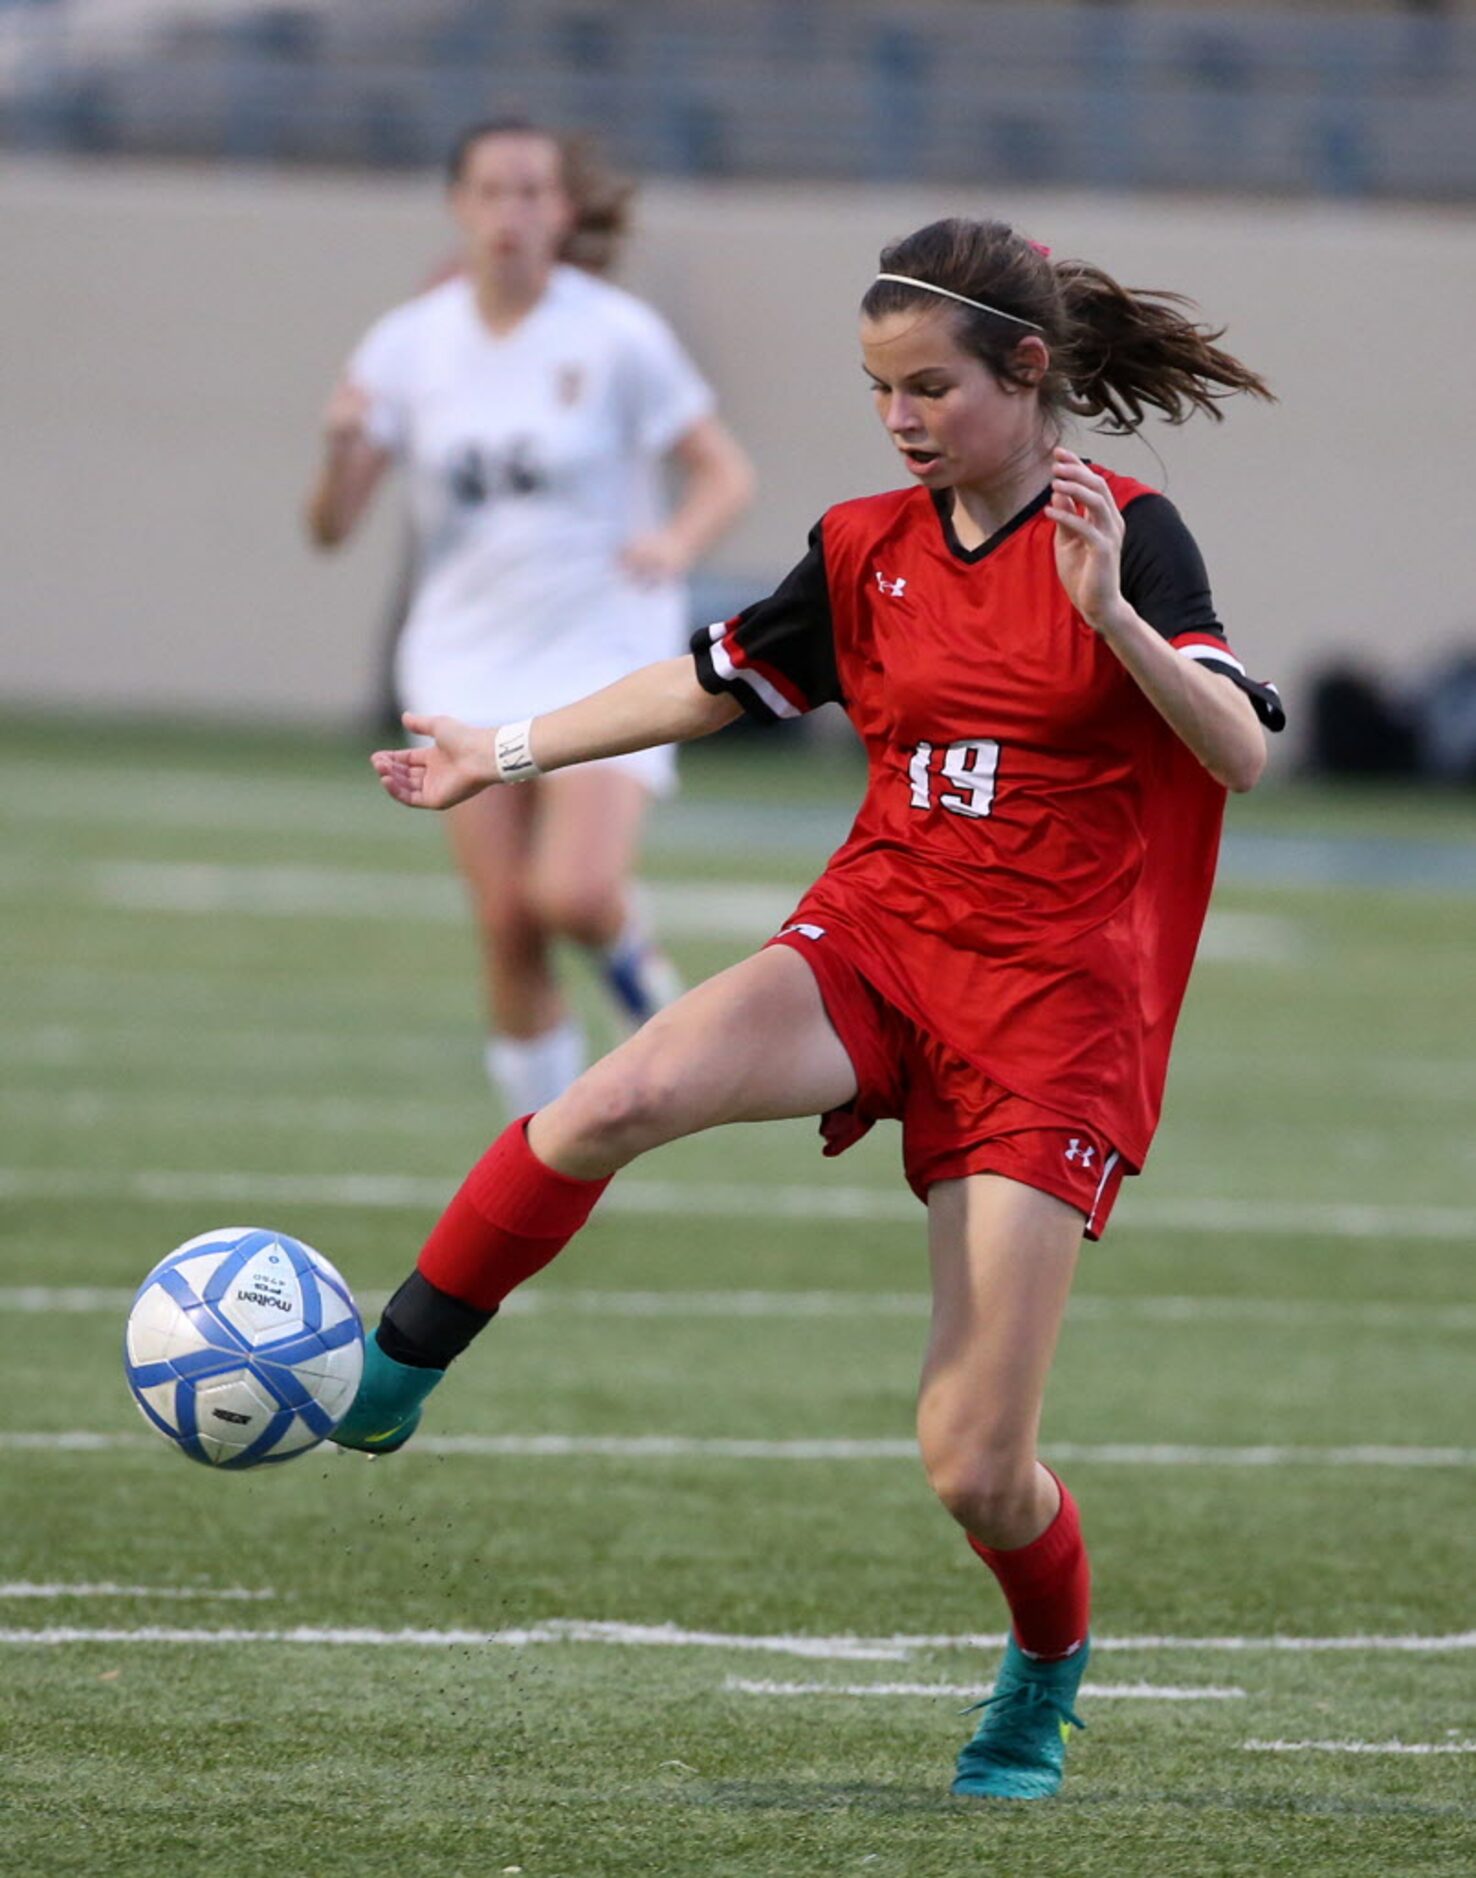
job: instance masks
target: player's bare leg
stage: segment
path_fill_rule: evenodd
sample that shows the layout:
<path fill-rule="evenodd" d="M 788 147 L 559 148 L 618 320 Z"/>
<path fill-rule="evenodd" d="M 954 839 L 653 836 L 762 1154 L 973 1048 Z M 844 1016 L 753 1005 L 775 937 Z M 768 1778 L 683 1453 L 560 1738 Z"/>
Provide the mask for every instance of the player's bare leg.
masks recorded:
<path fill-rule="evenodd" d="M 984 1545 L 1014 1548 L 1036 1538 L 1056 1512 L 1059 1489 L 1035 1456 L 1047 1378 L 1074 1275 L 1083 1225 L 1082 1214 L 1054 1197 L 1000 1176 L 983 1174 L 938 1183 L 930 1190 L 928 1212 L 934 1314 L 917 1403 L 919 1441 L 930 1482 L 956 1520 Z"/>
<path fill-rule="evenodd" d="M 651 1148 L 722 1123 L 779 1119 L 820 1113 L 849 1101 L 856 1092 L 855 1071 L 827 1016 L 813 974 L 793 949 L 773 946 L 695 987 L 596 1065 L 529 1123 L 528 1144 L 549 1166 L 578 1179 L 603 1179 Z"/>
<path fill-rule="evenodd" d="M 570 1084 L 585 1064 L 584 1036 L 554 975 L 550 938 L 532 886 L 542 783 L 520 790 L 487 790 L 447 812 L 448 837 L 469 894 L 478 937 L 491 1032 L 486 1049 L 486 1071 L 511 1116 L 540 1106 Z"/>
<path fill-rule="evenodd" d="M 546 929 L 588 947 L 623 1019 L 633 1028 L 676 999 L 682 989 L 673 965 L 647 932 L 632 885 L 650 794 L 641 779 L 613 763 L 596 763 L 557 772 L 540 780 L 541 807 L 528 883 L 530 896 Z"/>
<path fill-rule="evenodd" d="M 919 1395 L 918 1436 L 930 1483 L 1000 1582 L 1011 1608 L 1012 1634 L 994 1692 L 976 1737 L 961 1753 L 954 1790 L 962 1794 L 1016 1798 L 1046 1797 L 1060 1785 L 1066 1736 L 1075 1719 L 1072 1703 L 1087 1660 L 1088 1572 L 1074 1502 L 1036 1455 L 1046 1383 L 1076 1265 L 1083 1226 L 1082 1214 L 1054 1197 L 1000 1176 L 984 1174 L 937 1184 L 928 1196 L 934 1315 Z"/>
<path fill-rule="evenodd" d="M 582 1225 L 614 1172 L 651 1147 L 726 1121 L 755 1121 L 818 1113 L 851 1100 L 856 1077 L 803 959 L 787 948 L 773 947 L 744 961 L 687 994 L 587 1072 L 547 1108 L 507 1129 L 467 1177 L 425 1244 L 415 1269 L 393 1296 L 366 1350 L 364 1380 L 352 1408 L 332 1437 L 339 1445 L 384 1453 L 403 1445 L 418 1424 L 421 1404 L 453 1358 L 485 1327 L 507 1293 L 548 1263 Z"/>

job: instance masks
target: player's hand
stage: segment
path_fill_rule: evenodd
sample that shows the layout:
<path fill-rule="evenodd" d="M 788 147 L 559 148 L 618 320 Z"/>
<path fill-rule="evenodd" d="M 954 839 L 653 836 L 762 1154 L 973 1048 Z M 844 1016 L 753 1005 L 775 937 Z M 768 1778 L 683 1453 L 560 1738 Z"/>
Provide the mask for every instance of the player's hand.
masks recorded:
<path fill-rule="evenodd" d="M 471 727 L 449 716 L 428 716 L 406 713 L 401 720 L 409 732 L 435 740 L 428 746 L 374 752 L 370 760 L 387 793 L 406 806 L 443 810 L 468 799 L 500 779 L 495 758 L 495 731 Z"/>
<path fill-rule="evenodd" d="M 365 437 L 371 402 L 370 394 L 361 386 L 345 378 L 336 386 L 325 407 L 323 415 L 323 428 L 325 440 L 331 448 L 342 449 Z"/>
<path fill-rule="evenodd" d="M 1058 574 L 1076 610 L 1100 632 L 1122 607 L 1120 557 L 1124 531 L 1123 517 L 1104 478 L 1072 451 L 1059 447 L 1054 451 L 1051 499 L 1044 514 L 1056 524 L 1055 553 Z"/>
<path fill-rule="evenodd" d="M 682 578 L 690 569 L 692 556 L 683 543 L 668 530 L 658 530 L 636 536 L 626 544 L 620 558 L 622 567 L 640 583 L 651 585 Z"/>

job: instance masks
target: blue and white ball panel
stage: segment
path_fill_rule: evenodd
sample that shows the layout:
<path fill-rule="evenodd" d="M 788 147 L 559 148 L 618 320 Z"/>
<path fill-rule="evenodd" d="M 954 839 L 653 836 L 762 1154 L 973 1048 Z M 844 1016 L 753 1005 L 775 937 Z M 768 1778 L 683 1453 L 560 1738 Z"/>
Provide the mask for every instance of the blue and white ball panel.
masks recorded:
<path fill-rule="evenodd" d="M 175 1250 L 148 1275 L 136 1296 L 125 1335 L 125 1372 L 137 1404 L 151 1425 L 195 1459 L 209 1465 L 238 1468 L 282 1461 L 315 1445 L 330 1433 L 354 1399 L 363 1366 L 363 1330 L 350 1291 L 332 1264 L 299 1240 L 256 1228 L 230 1228 L 198 1236 Z"/>

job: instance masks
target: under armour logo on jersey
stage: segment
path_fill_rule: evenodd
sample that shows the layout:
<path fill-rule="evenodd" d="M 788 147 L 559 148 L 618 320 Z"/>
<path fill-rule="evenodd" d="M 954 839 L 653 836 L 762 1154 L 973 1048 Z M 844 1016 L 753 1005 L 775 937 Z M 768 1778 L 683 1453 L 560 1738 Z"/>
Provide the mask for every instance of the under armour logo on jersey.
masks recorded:
<path fill-rule="evenodd" d="M 874 570 L 875 578 L 880 591 L 890 597 L 903 597 L 907 586 L 907 581 L 905 577 L 889 579 L 879 570 Z"/>
<path fill-rule="evenodd" d="M 1079 1161 L 1084 1169 L 1091 1169 L 1095 1150 L 1094 1144 L 1080 1142 L 1079 1138 L 1073 1137 L 1064 1151 L 1065 1158 L 1072 1163 Z"/>
<path fill-rule="evenodd" d="M 810 923 L 800 922 L 785 926 L 780 931 L 779 937 L 791 933 L 797 933 L 813 941 L 817 941 L 825 936 L 826 928 Z"/>

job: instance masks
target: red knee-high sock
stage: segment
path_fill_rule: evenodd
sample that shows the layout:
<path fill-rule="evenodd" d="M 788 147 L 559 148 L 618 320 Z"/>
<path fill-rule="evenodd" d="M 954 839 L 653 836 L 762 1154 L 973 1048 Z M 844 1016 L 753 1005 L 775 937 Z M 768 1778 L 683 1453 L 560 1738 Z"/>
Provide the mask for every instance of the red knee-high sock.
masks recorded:
<path fill-rule="evenodd" d="M 437 1289 L 480 1311 L 493 1312 L 513 1289 L 548 1264 L 587 1219 L 610 1178 L 588 1180 L 562 1175 L 539 1160 L 527 1142 L 527 1116 L 509 1126 L 471 1171 L 432 1232 L 418 1259 L 418 1271 Z"/>
<path fill-rule="evenodd" d="M 1060 1507 L 1047 1529 L 1023 1547 L 1004 1549 L 987 1547 L 969 1534 L 969 1545 L 996 1576 L 1009 1606 L 1016 1642 L 1029 1656 L 1052 1661 L 1071 1655 L 1087 1636 L 1090 1611 L 1090 1569 L 1075 1500 L 1055 1474 L 1060 1492 Z"/>

